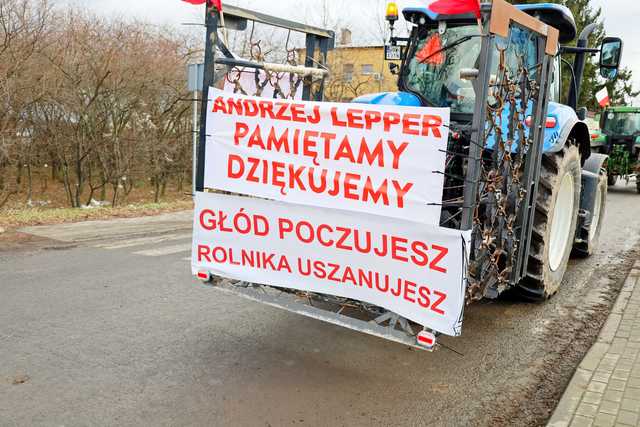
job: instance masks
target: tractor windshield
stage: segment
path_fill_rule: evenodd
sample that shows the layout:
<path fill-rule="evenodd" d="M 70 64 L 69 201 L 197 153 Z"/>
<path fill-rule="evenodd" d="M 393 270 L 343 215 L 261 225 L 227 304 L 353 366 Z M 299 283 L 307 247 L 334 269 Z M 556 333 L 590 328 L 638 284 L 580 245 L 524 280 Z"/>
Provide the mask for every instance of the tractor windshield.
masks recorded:
<path fill-rule="evenodd" d="M 473 113 L 475 96 L 471 81 L 460 79 L 460 70 L 477 68 L 481 42 L 477 25 L 466 25 L 448 28 L 443 33 L 436 29 L 419 28 L 412 41 L 404 69 L 403 78 L 404 88 L 421 96 L 429 105 L 437 107 L 450 107 L 455 113 Z"/>
<path fill-rule="evenodd" d="M 603 129 L 603 131 L 609 134 L 626 136 L 627 135 L 633 135 L 640 132 L 640 112 L 615 112 L 612 111 L 605 113 L 605 119 Z"/>
<path fill-rule="evenodd" d="M 402 88 L 419 95 L 428 105 L 436 107 L 450 107 L 453 113 L 473 114 L 475 105 L 475 94 L 472 81 L 461 79 L 461 70 L 481 68 L 479 61 L 481 46 L 481 39 L 477 25 L 470 24 L 461 26 L 450 26 L 444 32 L 436 28 L 418 27 L 414 32 L 403 71 Z M 498 66 L 501 56 L 500 52 L 504 52 L 504 66 L 511 78 L 517 78 L 522 66 L 528 70 L 528 79 L 535 81 L 537 77 L 538 61 L 538 49 L 537 36 L 530 30 L 517 26 L 513 26 L 507 38 L 495 37 L 492 62 L 493 71 L 490 77 L 494 84 L 499 79 Z"/>

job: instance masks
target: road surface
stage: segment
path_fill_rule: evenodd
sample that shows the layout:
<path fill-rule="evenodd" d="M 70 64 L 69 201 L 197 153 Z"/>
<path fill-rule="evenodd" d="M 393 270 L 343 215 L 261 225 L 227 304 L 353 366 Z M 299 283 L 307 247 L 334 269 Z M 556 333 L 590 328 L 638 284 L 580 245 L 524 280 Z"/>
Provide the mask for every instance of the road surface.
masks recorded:
<path fill-rule="evenodd" d="M 466 311 L 462 337 L 441 339 L 448 349 L 427 353 L 233 297 L 202 286 L 191 278 L 189 264 L 190 214 L 173 214 L 151 219 L 120 220 L 26 229 L 34 235 L 22 244 L 0 247 L 0 425 L 218 425 L 241 426 L 321 425 L 331 426 L 446 425 L 540 425 L 547 419 L 575 367 L 599 331 L 628 264 L 636 257 L 640 234 L 640 198 L 633 185 L 611 189 L 600 251 L 588 260 L 572 260 L 568 275 L 558 295 L 545 304 L 527 304 L 507 299 L 473 305 Z"/>

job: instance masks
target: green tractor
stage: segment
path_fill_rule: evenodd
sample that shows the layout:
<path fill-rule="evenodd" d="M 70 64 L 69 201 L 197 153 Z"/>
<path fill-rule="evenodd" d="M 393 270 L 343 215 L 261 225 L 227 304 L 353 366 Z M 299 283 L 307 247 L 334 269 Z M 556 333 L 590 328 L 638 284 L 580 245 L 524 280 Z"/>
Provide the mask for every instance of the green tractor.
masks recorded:
<path fill-rule="evenodd" d="M 592 148 L 609 156 L 608 163 L 608 185 L 613 186 L 619 178 L 629 182 L 630 178 L 636 176 L 636 185 L 638 193 L 640 193 L 640 181 L 637 177 L 640 164 L 639 160 L 640 150 L 640 107 L 609 107 L 601 114 L 600 123 L 602 137 L 592 142 Z"/>

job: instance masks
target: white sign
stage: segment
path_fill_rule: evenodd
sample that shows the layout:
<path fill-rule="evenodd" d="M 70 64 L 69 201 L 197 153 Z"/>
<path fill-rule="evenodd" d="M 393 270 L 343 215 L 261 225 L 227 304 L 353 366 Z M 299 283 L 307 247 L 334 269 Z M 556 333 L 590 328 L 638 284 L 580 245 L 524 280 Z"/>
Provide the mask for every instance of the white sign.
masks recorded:
<path fill-rule="evenodd" d="M 247 94 L 251 95 L 258 94 L 263 98 L 277 98 L 301 100 L 303 92 L 303 77 L 293 73 L 273 73 L 273 77 L 269 78 L 269 75 L 263 70 L 248 68 L 240 68 L 236 67 L 226 75 L 224 83 L 224 91 L 228 92 L 237 93 L 242 89 Z M 256 73 L 258 78 L 258 83 L 256 83 Z"/>
<path fill-rule="evenodd" d="M 251 198 L 208 193 L 196 193 L 192 263 L 193 274 L 203 270 L 217 275 L 248 282 L 333 295 L 366 302 L 385 308 L 417 323 L 448 335 L 460 335 L 464 303 L 466 268 L 465 242 L 469 237 L 461 232 L 402 220 L 386 219 L 366 214 L 354 215 L 347 211 L 319 208 Z"/>
<path fill-rule="evenodd" d="M 208 108 L 204 187 L 295 203 L 363 212 L 437 225 L 440 218 L 450 109 L 276 100 L 232 94 L 211 88 Z"/>

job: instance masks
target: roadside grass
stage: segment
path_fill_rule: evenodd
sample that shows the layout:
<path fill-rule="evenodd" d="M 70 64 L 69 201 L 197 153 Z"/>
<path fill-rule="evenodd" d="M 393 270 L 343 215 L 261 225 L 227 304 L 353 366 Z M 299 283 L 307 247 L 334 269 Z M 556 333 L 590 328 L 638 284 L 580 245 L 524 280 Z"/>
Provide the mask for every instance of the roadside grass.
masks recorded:
<path fill-rule="evenodd" d="M 11 208 L 0 210 L 0 227 L 9 230 L 26 226 L 52 224 L 116 218 L 136 217 L 157 215 L 162 213 L 193 209 L 193 204 L 191 200 L 177 200 L 168 202 L 152 203 L 140 203 L 117 207 L 69 208 L 26 207 L 22 208 Z"/>

